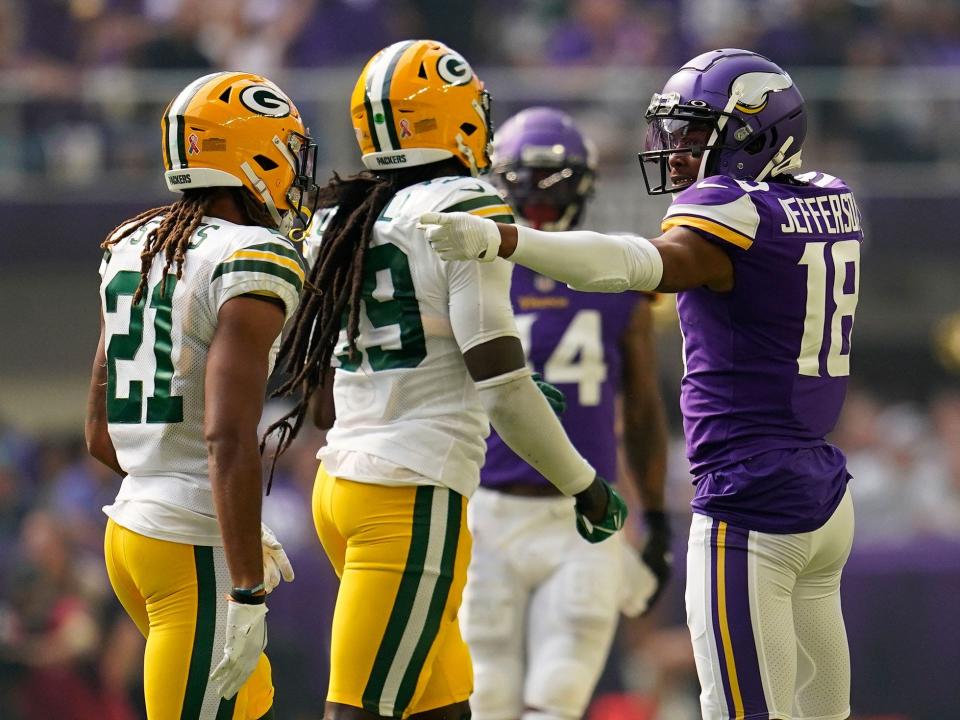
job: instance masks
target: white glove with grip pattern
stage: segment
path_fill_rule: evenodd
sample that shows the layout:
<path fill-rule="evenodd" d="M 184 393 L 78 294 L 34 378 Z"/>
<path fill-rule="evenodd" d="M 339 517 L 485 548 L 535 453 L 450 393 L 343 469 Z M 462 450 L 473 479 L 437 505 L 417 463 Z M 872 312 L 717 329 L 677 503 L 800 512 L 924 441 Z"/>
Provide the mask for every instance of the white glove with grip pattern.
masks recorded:
<path fill-rule="evenodd" d="M 416 227 L 423 231 L 427 240 L 444 261 L 477 260 L 481 262 L 491 262 L 497 258 L 501 240 L 499 229 L 494 221 L 464 212 L 441 213 L 429 212 L 421 215 Z"/>
<path fill-rule="evenodd" d="M 227 699 L 234 697 L 253 672 L 267 643 L 267 636 L 265 618 L 268 609 L 265 604 L 243 604 L 228 600 L 225 636 L 224 657 L 210 675 L 209 680 L 220 697 Z"/>
<path fill-rule="evenodd" d="M 265 591 L 269 594 L 279 585 L 281 578 L 287 582 L 292 582 L 295 576 L 292 566 L 282 546 L 270 528 L 266 524 L 261 525 L 262 532 L 261 536 L 263 559 L 263 579 Z"/>

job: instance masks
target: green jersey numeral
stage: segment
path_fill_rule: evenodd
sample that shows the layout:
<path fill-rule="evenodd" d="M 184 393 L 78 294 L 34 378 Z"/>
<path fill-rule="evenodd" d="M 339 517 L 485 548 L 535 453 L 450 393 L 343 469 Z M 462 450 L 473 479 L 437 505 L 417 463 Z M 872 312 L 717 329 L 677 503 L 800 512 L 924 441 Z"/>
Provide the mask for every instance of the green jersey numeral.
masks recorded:
<path fill-rule="evenodd" d="M 172 300 L 177 280 L 175 276 L 169 275 L 166 281 L 165 292 L 161 293 L 161 283 L 156 284 L 149 293 L 149 307 L 155 310 L 154 323 L 155 336 L 154 353 L 156 367 L 154 375 L 154 394 L 147 398 L 146 423 L 175 423 L 183 421 L 182 396 L 170 396 L 173 372 L 172 351 Z M 130 380 L 127 398 L 117 397 L 117 360 L 134 360 L 143 340 L 144 312 L 146 303 L 142 297 L 140 302 L 130 305 L 128 330 L 126 334 L 112 334 L 106 347 L 108 378 L 107 383 L 107 406 L 108 422 L 135 424 L 143 421 L 143 380 Z M 139 283 L 141 273 L 133 271 L 119 271 L 105 288 L 105 313 L 117 313 L 118 297 L 133 296 Z"/>
<path fill-rule="evenodd" d="M 385 347 L 385 343 L 380 345 L 366 345 L 363 349 L 367 356 L 371 370 L 376 371 L 417 367 L 426 357 L 426 343 L 417 299 L 407 256 L 394 244 L 385 244 L 368 248 L 365 259 L 362 292 L 362 297 L 367 317 L 374 329 L 397 327 L 399 331 L 399 347 Z M 357 356 L 351 359 L 347 352 L 337 355 L 343 370 L 356 371 L 360 366 L 363 357 Z"/>

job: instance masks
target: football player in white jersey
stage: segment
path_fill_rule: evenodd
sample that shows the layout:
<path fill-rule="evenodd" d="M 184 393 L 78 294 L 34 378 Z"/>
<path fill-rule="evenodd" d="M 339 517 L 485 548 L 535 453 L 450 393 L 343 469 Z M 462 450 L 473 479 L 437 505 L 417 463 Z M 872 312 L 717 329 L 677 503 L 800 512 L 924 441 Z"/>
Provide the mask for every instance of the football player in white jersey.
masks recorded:
<path fill-rule="evenodd" d="M 281 545 L 261 522 L 261 470 L 257 426 L 282 327 L 295 311 L 304 278 L 302 259 L 281 233 L 313 189 L 313 146 L 294 103 L 274 84 L 261 76 L 221 71 L 192 81 L 168 106 L 162 118 L 162 144 L 168 189 L 182 193 L 176 203 L 143 212 L 108 235 L 101 269 L 101 333 L 92 372 L 85 431 L 90 454 L 125 477 L 114 503 L 103 509 L 109 517 L 105 540 L 106 569 L 118 598 L 146 638 L 144 682 L 148 718 L 155 720 L 186 717 L 212 720 L 272 717 L 273 685 L 266 655 L 265 596 L 280 580 L 294 577 Z"/>
<path fill-rule="evenodd" d="M 530 366 L 566 394 L 561 422 L 578 450 L 606 477 L 618 477 L 617 401 L 622 400 L 624 469 L 643 505 L 647 538 L 641 554 L 616 537 L 598 546 L 580 542 L 570 521 L 573 510 L 556 489 L 510 450 L 496 434 L 491 434 L 481 484 L 469 507 L 469 525 L 475 539 L 460 621 L 475 667 L 475 690 L 470 704 L 475 720 L 576 720 L 583 717 L 610 650 L 621 612 L 634 616 L 649 608 L 669 574 L 670 529 L 664 506 L 667 432 L 656 369 L 650 293 L 620 295 L 577 292 L 521 266 L 514 266 L 511 297 Z M 513 116 L 496 129 L 491 177 L 527 227 L 562 232 L 578 225 L 593 191 L 596 165 L 594 148 L 569 115 L 554 108 L 533 106 Z"/>
<path fill-rule="evenodd" d="M 352 96 L 351 115 L 367 172 L 348 179 L 336 177 L 320 191 L 315 234 L 323 234 L 308 254 L 312 261 L 308 289 L 281 353 L 291 379 L 281 391 L 300 391 L 302 399 L 288 417 L 296 430 L 334 357 L 335 424 L 329 432 L 312 499 L 318 535 L 341 581 L 333 622 L 331 668 L 326 717 L 340 720 L 381 717 L 468 718 L 473 669 L 457 620 L 471 549 L 464 508 L 479 482 L 489 418 L 505 442 L 575 501 L 577 525 L 585 539 L 596 543 L 620 529 L 625 516 L 624 503 L 570 443 L 527 368 L 510 303 L 510 264 L 442 263 L 416 229 L 417 217 L 429 209 L 507 220 L 513 215 L 496 189 L 476 176 L 489 168 L 489 97 L 465 58 L 437 41 L 420 40 L 395 43 L 375 55 L 362 71 Z"/>

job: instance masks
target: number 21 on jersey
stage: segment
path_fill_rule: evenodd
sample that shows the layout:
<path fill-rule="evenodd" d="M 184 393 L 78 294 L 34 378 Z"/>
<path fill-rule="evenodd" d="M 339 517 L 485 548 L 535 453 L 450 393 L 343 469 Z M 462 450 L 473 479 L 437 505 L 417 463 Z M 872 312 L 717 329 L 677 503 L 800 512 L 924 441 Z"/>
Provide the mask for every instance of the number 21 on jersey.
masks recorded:
<path fill-rule="evenodd" d="M 172 323 L 172 300 L 177 281 L 175 275 L 169 275 L 161 292 L 161 282 L 147 289 L 140 301 L 134 305 L 131 300 L 140 281 L 140 272 L 121 270 L 111 280 L 104 289 L 105 312 L 112 315 L 121 311 L 119 297 L 129 296 L 131 301 L 126 312 L 128 323 L 128 333 L 112 333 L 106 338 L 107 374 L 107 414 L 109 423 L 174 423 L 183 421 L 182 397 L 171 394 L 173 372 L 171 327 Z M 153 394 L 146 399 L 146 418 L 143 417 L 143 379 L 130 379 L 127 397 L 118 397 L 118 361 L 134 361 L 144 340 L 144 315 L 147 308 L 154 311 L 153 323 L 154 333 L 153 355 L 154 361 Z"/>
<path fill-rule="evenodd" d="M 800 353 L 797 359 L 799 375 L 821 377 L 820 355 L 824 343 L 828 348 L 826 359 L 826 375 L 830 377 L 848 376 L 850 372 L 850 348 L 852 329 L 858 299 L 859 279 L 860 244 L 859 240 L 845 240 L 836 242 L 808 242 L 798 264 L 807 267 L 806 307 Z M 828 287 L 828 264 L 833 267 L 833 287 Z M 828 297 L 832 297 L 834 309 L 832 315 L 828 318 Z M 829 321 L 829 332 L 824 336 Z"/>

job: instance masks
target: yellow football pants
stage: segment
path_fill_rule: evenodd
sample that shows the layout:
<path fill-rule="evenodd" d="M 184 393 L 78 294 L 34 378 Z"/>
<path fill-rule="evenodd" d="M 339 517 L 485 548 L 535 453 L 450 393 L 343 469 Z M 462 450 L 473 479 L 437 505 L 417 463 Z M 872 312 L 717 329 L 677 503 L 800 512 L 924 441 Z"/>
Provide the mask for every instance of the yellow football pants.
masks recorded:
<path fill-rule="evenodd" d="M 321 467 L 317 473 L 312 505 L 319 538 L 341 581 L 333 620 L 328 701 L 359 707 L 380 715 L 399 718 L 469 699 L 473 682 L 469 651 L 461 636 L 457 618 L 471 554 L 471 540 L 466 521 L 466 498 L 448 489 L 431 486 L 394 487 L 355 482 L 331 476 Z"/>
<path fill-rule="evenodd" d="M 254 673 L 233 699 L 223 701 L 208 683 L 209 672 L 222 660 L 227 601 L 230 582 L 222 547 L 196 546 L 149 538 L 123 527 L 109 520 L 105 536 L 105 560 L 111 584 L 120 602 L 147 640 L 144 661 L 144 685 L 148 720 L 252 720 L 263 717 L 271 708 L 274 694 L 269 661 L 263 654 Z"/>

